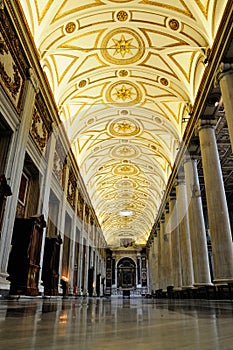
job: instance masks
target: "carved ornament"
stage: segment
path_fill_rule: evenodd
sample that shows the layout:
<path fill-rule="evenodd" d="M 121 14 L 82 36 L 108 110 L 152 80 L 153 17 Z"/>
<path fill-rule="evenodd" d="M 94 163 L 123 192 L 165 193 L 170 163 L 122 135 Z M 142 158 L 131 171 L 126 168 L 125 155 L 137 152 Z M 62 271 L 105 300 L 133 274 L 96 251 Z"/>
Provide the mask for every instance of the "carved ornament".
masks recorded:
<path fill-rule="evenodd" d="M 0 36 L 0 55 L 2 56 L 6 56 L 1 58 L 0 67 L 0 75 L 2 82 L 7 89 L 10 93 L 14 100 L 15 100 L 20 90 L 21 82 L 21 78 L 18 71 L 17 67 L 14 63 L 8 49 L 6 44 L 2 39 Z"/>
<path fill-rule="evenodd" d="M 49 133 L 45 126 L 44 122 L 36 108 L 34 111 L 30 133 L 38 147 L 41 152 L 41 153 L 45 155 L 46 147 L 49 137 Z"/>

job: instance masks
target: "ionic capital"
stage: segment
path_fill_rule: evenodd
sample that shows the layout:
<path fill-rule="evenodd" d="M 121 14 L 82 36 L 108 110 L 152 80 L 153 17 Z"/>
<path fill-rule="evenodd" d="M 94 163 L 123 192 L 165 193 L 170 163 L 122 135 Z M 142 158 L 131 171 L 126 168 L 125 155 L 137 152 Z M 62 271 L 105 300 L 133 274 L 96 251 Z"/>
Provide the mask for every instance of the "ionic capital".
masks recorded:
<path fill-rule="evenodd" d="M 220 80 L 225 76 L 228 75 L 233 74 L 233 63 L 224 63 L 222 62 L 219 66 L 217 72 L 216 70 L 215 85 L 216 86 L 218 85 Z"/>
<path fill-rule="evenodd" d="M 202 120 L 201 118 L 198 122 L 198 131 L 199 131 L 204 128 L 210 128 L 215 129 L 217 121 L 217 120 L 212 118 L 208 118 L 204 119 L 204 116 Z"/>

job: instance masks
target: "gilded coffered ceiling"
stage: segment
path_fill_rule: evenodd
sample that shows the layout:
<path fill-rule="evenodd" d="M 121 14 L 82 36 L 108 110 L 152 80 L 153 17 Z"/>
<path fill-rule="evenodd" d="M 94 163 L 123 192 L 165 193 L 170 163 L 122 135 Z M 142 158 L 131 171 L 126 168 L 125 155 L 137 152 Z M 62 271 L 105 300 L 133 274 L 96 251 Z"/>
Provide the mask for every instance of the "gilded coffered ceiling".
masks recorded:
<path fill-rule="evenodd" d="M 200 82 L 205 69 L 205 58 L 212 46 L 227 0 L 166 0 L 160 1 L 142 0 L 20 0 L 23 9 L 41 59 L 41 64 L 47 76 L 60 112 L 60 116 L 68 135 L 82 175 L 109 247 L 118 247 L 122 238 L 130 239 L 137 245 L 145 245 L 157 214 L 179 147 Z"/>

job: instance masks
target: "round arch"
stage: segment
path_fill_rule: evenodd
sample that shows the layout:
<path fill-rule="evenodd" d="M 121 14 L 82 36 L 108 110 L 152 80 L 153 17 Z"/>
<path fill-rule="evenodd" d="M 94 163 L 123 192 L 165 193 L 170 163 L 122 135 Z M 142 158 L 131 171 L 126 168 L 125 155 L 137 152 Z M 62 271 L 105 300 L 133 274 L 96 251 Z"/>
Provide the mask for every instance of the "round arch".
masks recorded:
<path fill-rule="evenodd" d="M 117 265 L 117 287 L 120 288 L 125 289 L 129 289 L 136 288 L 136 265 L 133 259 L 132 259 L 128 257 L 123 257 L 125 258 L 120 259 Z"/>

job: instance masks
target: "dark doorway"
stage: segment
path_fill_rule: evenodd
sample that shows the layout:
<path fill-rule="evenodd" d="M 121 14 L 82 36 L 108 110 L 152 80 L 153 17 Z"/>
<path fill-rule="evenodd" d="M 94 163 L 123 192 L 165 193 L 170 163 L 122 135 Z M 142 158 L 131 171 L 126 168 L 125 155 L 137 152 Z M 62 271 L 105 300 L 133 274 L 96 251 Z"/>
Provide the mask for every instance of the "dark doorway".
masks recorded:
<path fill-rule="evenodd" d="M 127 289 L 131 289 L 136 287 L 136 265 L 134 261 L 132 259 L 128 258 L 124 258 L 120 260 L 117 267 L 117 284 L 118 288 Z"/>

